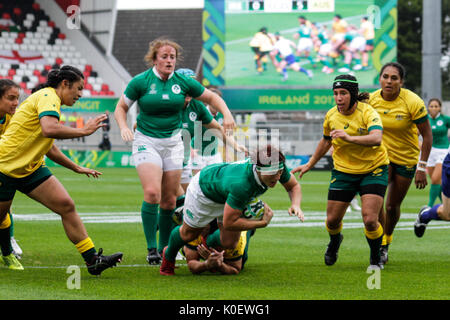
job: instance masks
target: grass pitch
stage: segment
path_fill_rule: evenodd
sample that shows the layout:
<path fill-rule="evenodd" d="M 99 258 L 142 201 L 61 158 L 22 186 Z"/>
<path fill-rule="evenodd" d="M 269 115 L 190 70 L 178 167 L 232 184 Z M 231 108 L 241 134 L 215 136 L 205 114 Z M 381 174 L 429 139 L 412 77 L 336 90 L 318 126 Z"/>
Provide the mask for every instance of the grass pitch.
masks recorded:
<path fill-rule="evenodd" d="M 106 271 L 99 277 L 89 275 L 78 252 L 65 236 L 59 217 L 37 203 L 18 193 L 14 201 L 15 225 L 15 236 L 24 251 L 22 261 L 25 271 L 11 271 L 5 267 L 0 267 L 0 299 L 29 300 L 336 300 L 373 300 L 448 299 L 450 292 L 448 269 L 450 258 L 447 242 L 450 224 L 445 222 L 431 222 L 423 238 L 416 238 L 412 228 L 418 208 L 427 202 L 429 188 L 421 191 L 412 186 L 402 208 L 402 218 L 396 230 L 390 250 L 390 260 L 378 279 L 378 288 L 370 289 L 374 274 L 365 273 L 369 260 L 369 250 L 364 234 L 360 213 L 355 212 L 347 214 L 344 220 L 344 238 L 337 263 L 331 267 L 324 265 L 323 256 L 328 240 L 324 225 L 329 172 L 310 171 L 301 181 L 303 193 L 302 207 L 307 220 L 303 223 L 287 216 L 288 196 L 280 185 L 266 193 L 262 198 L 277 212 L 270 227 L 258 230 L 250 243 L 249 259 L 243 271 L 238 276 L 224 276 L 215 274 L 191 275 L 184 261 L 179 261 L 175 277 L 160 277 L 158 267 L 146 264 L 146 247 L 139 214 L 143 196 L 135 169 L 102 169 L 104 174 L 96 181 L 63 169 L 54 167 L 53 172 L 65 186 L 73 198 L 89 233 L 97 248 L 103 247 L 106 255 L 121 250 L 125 258 L 120 266 Z M 73 273 L 66 273 L 70 265 L 78 265 L 80 269 L 79 289 L 74 288 Z"/>

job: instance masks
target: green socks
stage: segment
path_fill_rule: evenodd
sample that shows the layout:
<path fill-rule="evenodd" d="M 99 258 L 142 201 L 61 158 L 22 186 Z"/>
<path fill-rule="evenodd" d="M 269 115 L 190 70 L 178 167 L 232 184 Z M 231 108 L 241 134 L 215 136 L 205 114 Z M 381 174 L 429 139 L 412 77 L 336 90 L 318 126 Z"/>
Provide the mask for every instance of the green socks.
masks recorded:
<path fill-rule="evenodd" d="M 141 214 L 143 225 L 143 227 L 148 249 L 155 248 L 157 247 L 157 243 L 156 236 L 158 224 L 158 212 L 159 204 L 151 204 L 143 201 L 141 210 Z"/>
<path fill-rule="evenodd" d="M 428 206 L 431 207 L 434 205 L 436 198 L 438 198 L 438 196 L 441 200 L 441 185 L 437 184 L 431 184 L 429 195 L 429 199 Z"/>
<path fill-rule="evenodd" d="M 141 214 L 143 225 L 143 227 L 148 249 L 157 248 L 160 253 L 168 244 L 170 235 L 173 228 L 174 227 L 173 216 L 175 210 L 169 210 L 160 208 L 158 204 L 151 204 L 143 201 L 141 210 Z M 177 198 L 177 207 L 184 204 L 184 195 Z M 157 242 L 157 233 L 159 227 L 159 245 Z"/>
<path fill-rule="evenodd" d="M 159 213 L 158 226 L 159 224 L 159 240 L 158 251 L 162 253 L 163 248 L 168 245 L 170 235 L 172 230 L 172 226 L 173 220 L 172 216 L 175 210 L 173 209 L 169 210 L 160 208 Z"/>
<path fill-rule="evenodd" d="M 169 261 L 175 262 L 177 254 L 180 249 L 186 244 L 181 238 L 179 230 L 181 226 L 178 226 L 174 229 L 173 229 L 170 235 L 168 246 L 165 253 L 165 258 Z"/>

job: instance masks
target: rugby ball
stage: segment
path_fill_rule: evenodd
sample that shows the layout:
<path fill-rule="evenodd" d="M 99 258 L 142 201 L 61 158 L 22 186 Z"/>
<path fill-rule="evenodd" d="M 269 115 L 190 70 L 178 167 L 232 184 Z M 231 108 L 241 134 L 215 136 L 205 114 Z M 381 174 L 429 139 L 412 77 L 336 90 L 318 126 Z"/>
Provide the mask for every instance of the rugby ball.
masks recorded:
<path fill-rule="evenodd" d="M 254 198 L 253 200 L 249 202 L 244 210 L 243 209 L 242 217 L 247 219 L 254 220 L 261 220 L 264 214 L 264 203 L 263 201 L 258 199 L 259 198 Z"/>

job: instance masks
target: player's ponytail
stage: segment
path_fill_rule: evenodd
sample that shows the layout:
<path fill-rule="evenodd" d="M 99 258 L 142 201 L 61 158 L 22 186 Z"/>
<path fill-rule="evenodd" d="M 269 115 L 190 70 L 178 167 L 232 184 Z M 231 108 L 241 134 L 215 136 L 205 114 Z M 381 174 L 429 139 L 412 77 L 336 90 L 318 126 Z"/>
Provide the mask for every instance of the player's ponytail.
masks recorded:
<path fill-rule="evenodd" d="M 362 102 L 366 102 L 368 101 L 370 97 L 370 93 L 366 92 L 359 92 L 357 100 Z"/>
<path fill-rule="evenodd" d="M 74 82 L 81 80 L 79 79 L 84 79 L 84 76 L 82 72 L 78 69 L 72 66 L 66 65 L 59 69 L 53 69 L 49 71 L 46 84 L 48 87 L 57 88 L 63 80 L 68 80 L 71 86 Z"/>

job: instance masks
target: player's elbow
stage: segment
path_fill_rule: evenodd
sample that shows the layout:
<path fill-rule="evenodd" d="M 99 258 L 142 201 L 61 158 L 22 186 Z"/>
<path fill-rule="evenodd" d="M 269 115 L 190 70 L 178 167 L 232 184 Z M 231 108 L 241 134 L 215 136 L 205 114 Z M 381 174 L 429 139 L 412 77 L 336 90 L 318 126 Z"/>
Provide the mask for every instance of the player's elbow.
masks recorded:
<path fill-rule="evenodd" d="M 53 138 L 55 134 L 55 131 L 53 127 L 49 126 L 42 126 L 42 135 L 46 138 Z"/>

